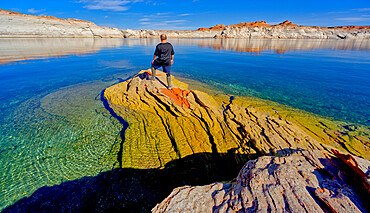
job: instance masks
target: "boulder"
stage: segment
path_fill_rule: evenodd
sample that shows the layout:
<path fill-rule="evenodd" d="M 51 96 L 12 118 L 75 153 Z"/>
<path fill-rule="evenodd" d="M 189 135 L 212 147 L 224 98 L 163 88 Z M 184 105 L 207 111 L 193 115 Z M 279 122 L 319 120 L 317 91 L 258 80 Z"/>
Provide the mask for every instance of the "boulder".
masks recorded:
<path fill-rule="evenodd" d="M 215 183 L 204 186 L 185 186 L 174 189 L 170 195 L 160 203 L 155 206 L 152 211 L 156 213 L 165 212 L 366 212 L 369 208 L 369 201 L 370 195 L 369 191 L 363 190 L 363 180 L 357 181 L 353 178 L 357 173 L 352 170 L 345 168 L 347 164 L 340 158 L 333 157 L 319 151 L 301 151 L 286 157 L 277 157 L 265 156 L 248 162 L 242 169 L 238 175 L 234 183 Z M 365 174 L 369 172 L 370 161 L 364 160 L 353 156 L 349 156 L 356 165 L 357 172 Z"/>

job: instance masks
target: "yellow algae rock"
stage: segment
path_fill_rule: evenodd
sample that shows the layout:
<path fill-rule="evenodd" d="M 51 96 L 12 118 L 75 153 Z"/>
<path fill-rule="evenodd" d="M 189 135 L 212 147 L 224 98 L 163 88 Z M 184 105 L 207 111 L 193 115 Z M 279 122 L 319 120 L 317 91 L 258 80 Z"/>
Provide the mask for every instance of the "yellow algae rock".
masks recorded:
<path fill-rule="evenodd" d="M 187 85 L 173 78 L 173 89 L 169 90 L 166 87 L 166 74 L 159 71 L 155 81 L 149 80 L 150 72 L 144 70 L 131 79 L 107 88 L 104 93 L 110 107 L 117 115 L 125 120 L 129 125 L 125 132 L 122 147 L 122 167 L 141 168 L 162 168 L 170 161 L 198 153 L 212 153 L 216 156 L 225 153 L 233 153 L 248 156 L 252 155 L 279 154 L 293 153 L 299 149 L 325 149 L 322 145 L 298 126 L 284 119 L 271 116 L 266 113 L 262 113 L 252 108 L 247 108 L 233 103 L 221 104 L 205 93 L 198 91 L 187 90 Z"/>

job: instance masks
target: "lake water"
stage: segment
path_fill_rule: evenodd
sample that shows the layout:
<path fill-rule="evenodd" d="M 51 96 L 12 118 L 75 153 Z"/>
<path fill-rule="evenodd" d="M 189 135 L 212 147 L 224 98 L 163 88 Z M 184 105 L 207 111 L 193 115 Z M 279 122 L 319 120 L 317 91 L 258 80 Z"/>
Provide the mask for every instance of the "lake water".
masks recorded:
<path fill-rule="evenodd" d="M 117 168 L 116 143 L 122 127 L 120 123 L 110 116 L 100 100 L 100 93 L 104 88 L 128 78 L 143 69 L 149 69 L 157 39 L 5 39 L 0 39 L 0 210 L 27 196 L 44 186 L 51 186 L 88 176 L 92 176 Z M 172 75 L 196 80 L 217 88 L 227 94 L 250 96 L 266 99 L 339 120 L 370 126 L 370 40 L 297 40 L 199 39 L 169 39 L 175 49 L 175 62 L 172 68 Z"/>

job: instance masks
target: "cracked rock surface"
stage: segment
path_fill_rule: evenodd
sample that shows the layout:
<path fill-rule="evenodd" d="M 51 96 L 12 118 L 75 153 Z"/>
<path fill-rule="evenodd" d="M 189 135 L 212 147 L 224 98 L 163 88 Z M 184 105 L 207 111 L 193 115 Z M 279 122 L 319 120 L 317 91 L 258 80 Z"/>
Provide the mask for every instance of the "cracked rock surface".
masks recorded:
<path fill-rule="evenodd" d="M 300 151 L 292 155 L 285 157 L 278 157 L 264 156 L 257 159 L 249 161 L 242 169 L 233 184 L 227 183 L 215 183 L 204 186 L 185 186 L 174 189 L 171 194 L 154 208 L 151 212 L 366 212 L 369 208 L 369 193 L 362 190 L 361 184 L 353 180 L 353 172 L 349 170 L 343 169 L 344 165 L 338 158 L 332 157 L 325 153 L 320 151 Z M 352 156 L 353 161 L 355 161 L 362 173 L 367 174 L 370 165 L 370 161 L 365 160 Z"/>
<path fill-rule="evenodd" d="M 121 146 L 122 160 L 122 167 L 139 168 L 163 168 L 168 162 L 198 153 L 211 153 L 215 155 L 230 153 L 240 156 L 249 156 L 250 160 L 258 156 L 275 154 L 282 155 L 292 153 L 300 149 L 324 149 L 325 147 L 293 123 L 281 118 L 274 117 L 251 108 L 246 108 L 240 105 L 233 104 L 232 100 L 228 103 L 219 103 L 209 95 L 200 91 L 186 89 L 187 85 L 173 78 L 174 89 L 168 90 L 166 86 L 165 73 L 158 71 L 157 81 L 148 80 L 149 71 L 142 71 L 133 78 L 107 88 L 104 93 L 104 97 L 108 100 L 109 106 L 117 116 L 124 119 L 128 124 Z M 243 165 L 246 161 L 244 158 Z"/>

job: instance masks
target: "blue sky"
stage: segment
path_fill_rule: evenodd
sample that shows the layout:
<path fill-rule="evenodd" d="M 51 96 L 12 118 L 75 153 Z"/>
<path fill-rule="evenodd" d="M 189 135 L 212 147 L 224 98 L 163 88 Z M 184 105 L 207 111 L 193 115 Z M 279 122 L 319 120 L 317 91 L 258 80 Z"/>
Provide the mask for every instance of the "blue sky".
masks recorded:
<path fill-rule="evenodd" d="M 146 29 L 177 30 L 192 30 L 202 27 L 209 27 L 219 24 L 236 24 L 242 22 L 250 22 L 263 20 L 270 24 L 275 24 L 288 20 L 299 25 L 320 26 L 361 25 L 370 25 L 370 0 L 326 0 L 295 1 L 289 0 L 266 0 L 262 1 L 252 0 L 184 0 L 177 1 L 171 0 L 59 0 L 55 1 L 49 0 L 1 0 L 0 8 L 28 14 L 41 15 L 48 15 L 63 18 L 73 18 L 91 21 L 102 26 L 116 27 L 122 29 Z"/>

